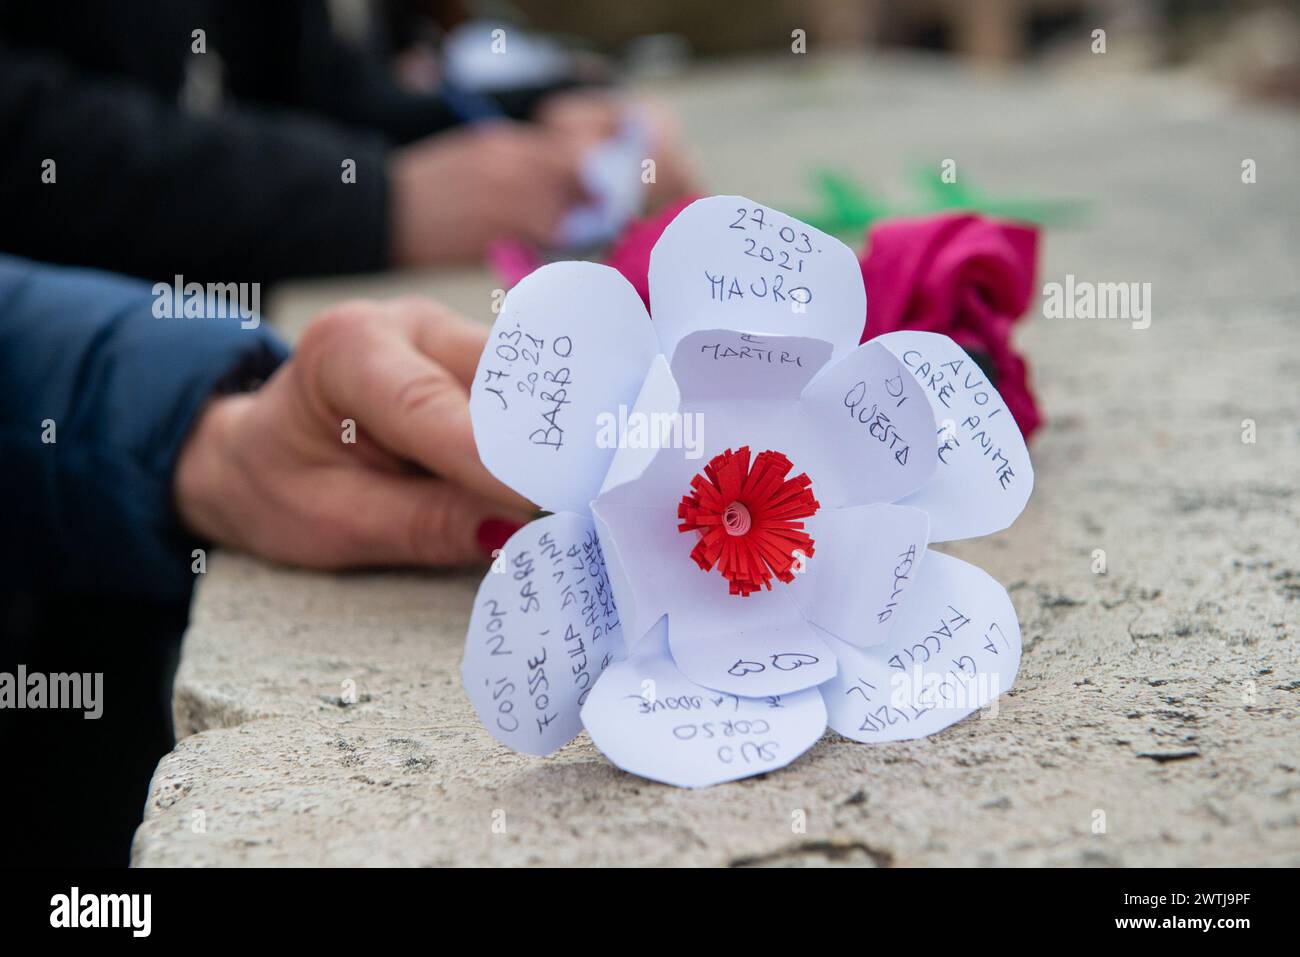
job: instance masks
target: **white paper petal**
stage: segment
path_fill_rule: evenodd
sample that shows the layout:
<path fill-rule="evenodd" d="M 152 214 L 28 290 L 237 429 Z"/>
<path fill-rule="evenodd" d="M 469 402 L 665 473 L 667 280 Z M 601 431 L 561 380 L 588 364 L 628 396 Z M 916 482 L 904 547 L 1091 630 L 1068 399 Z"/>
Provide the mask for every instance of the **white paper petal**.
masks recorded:
<path fill-rule="evenodd" d="M 592 516 L 599 538 L 627 646 L 631 649 L 666 612 L 664 583 L 650 574 L 658 569 L 657 563 L 647 564 L 641 560 L 646 552 L 643 530 L 674 520 L 670 513 L 643 509 L 613 507 L 603 511 L 597 503 L 593 503 Z"/>
<path fill-rule="evenodd" d="M 837 676 L 822 687 L 831 727 L 841 734 L 862 742 L 884 742 L 928 736 L 958 721 L 1011 687 L 1020 663 L 1022 637 L 1013 605 L 1002 586 L 981 569 L 933 550 L 924 559 L 922 571 L 885 644 L 864 651 L 829 637 L 840 662 Z"/>
<path fill-rule="evenodd" d="M 919 384 L 893 354 L 876 340 L 857 347 L 846 357 L 827 368 L 805 389 L 799 405 L 807 419 L 807 433 L 817 440 L 815 490 L 820 501 L 831 506 L 893 502 L 925 486 L 933 478 L 938 464 L 935 416 Z"/>
<path fill-rule="evenodd" d="M 667 507 L 675 514 L 682 496 L 690 492 L 690 482 L 715 456 L 727 449 L 748 445 L 755 454 L 769 448 L 789 454 L 796 474 L 804 470 L 805 457 L 816 454 L 821 462 L 826 458 L 812 443 L 799 404 L 792 398 L 768 400 L 685 399 L 679 396 L 671 371 L 658 369 L 663 357 L 657 357 L 636 405 L 636 412 L 645 407 L 658 410 L 659 418 L 628 415 L 628 436 L 656 435 L 655 449 L 620 448 L 599 496 L 599 502 L 642 507 Z"/>
<path fill-rule="evenodd" d="M 703 572 L 689 556 L 699 536 L 678 531 L 677 505 L 689 489 L 689 479 L 708 462 L 686 460 L 680 450 L 664 449 L 639 478 L 600 495 L 591 507 L 601 524 L 601 536 L 611 560 L 620 567 L 614 586 L 630 591 L 632 598 L 619 606 L 632 605 L 636 631 L 653 622 L 664 612 L 668 614 L 673 652 L 683 673 L 700 685 L 744 695 L 782 694 L 822 682 L 834 674 L 834 665 L 816 629 L 807 624 L 784 583 L 774 582 L 772 588 L 743 597 L 730 595 L 727 580 L 716 570 Z M 727 403 L 710 403 L 720 408 Z"/>
<path fill-rule="evenodd" d="M 788 694 L 829 680 L 836 674 L 835 656 L 821 633 L 803 619 L 780 583 L 774 583 L 773 592 L 761 591 L 744 598 L 727 594 L 726 582 L 715 573 L 711 573 L 734 614 L 718 615 L 718 603 L 668 612 L 669 643 L 675 664 L 689 679 L 708 688 L 748 697 Z"/>
<path fill-rule="evenodd" d="M 670 602 L 694 602 L 702 592 L 706 600 L 722 600 L 716 593 L 719 586 L 725 598 L 726 582 L 719 576 L 710 582 L 690 557 L 696 538 L 679 533 L 677 510 L 681 497 L 689 491 L 689 480 L 707 464 L 702 452 L 692 459 L 687 449 L 663 448 L 653 450 L 620 449 L 605 488 L 590 506 L 602 541 L 629 640 L 645 631 L 667 612 Z M 678 393 L 661 355 L 656 360 L 636 408 L 651 405 L 666 406 Z M 651 388 L 651 381 L 663 378 L 659 385 Z M 649 395 L 659 398 L 642 403 Z"/>
<path fill-rule="evenodd" d="M 598 443 L 599 415 L 617 415 L 620 406 L 633 403 L 658 347 L 644 306 L 633 288 L 615 269 L 591 263 L 565 262 L 545 265 L 520 281 L 507 295 L 501 313 L 494 324 L 471 389 L 470 408 L 480 458 L 496 477 L 546 510 L 585 512 L 607 473 L 615 451 Z"/>
<path fill-rule="evenodd" d="M 612 579 L 626 636 L 631 642 L 667 613 L 707 634 L 797 622 L 800 614 L 792 601 L 777 588 L 742 598 L 730 595 L 726 579 L 716 571 L 703 572 L 689 556 L 699 537 L 679 532 L 675 498 L 671 507 L 643 507 L 624 505 L 601 496 L 593 503 L 592 514 L 597 523 L 607 561 L 619 570 Z"/>
<path fill-rule="evenodd" d="M 876 504 L 849 508 L 820 510 L 808 523 L 809 534 L 813 535 L 816 549 L 794 581 L 787 586 L 806 619 L 845 642 L 863 648 L 883 643 L 912 595 L 926 550 L 929 518 L 922 510 L 901 506 Z"/>
<path fill-rule="evenodd" d="M 694 331 L 682 338 L 674 351 L 671 366 L 684 401 L 714 400 L 740 402 L 751 400 L 794 402 L 807 384 L 830 359 L 832 345 L 823 340 L 799 336 L 774 336 L 728 329 Z"/>
<path fill-rule="evenodd" d="M 462 674 L 465 689 L 483 724 L 498 741 L 518 751 L 545 756 L 569 741 L 581 730 L 580 710 L 597 678 L 609 664 L 626 656 L 622 632 L 594 526 L 590 517 L 564 512 L 533 521 L 510 538 L 478 590 L 468 632 Z"/>
<path fill-rule="evenodd" d="M 848 353 L 859 341 L 865 321 L 866 303 L 860 267 L 854 253 L 838 240 L 780 212 L 739 196 L 716 196 L 693 202 L 671 222 L 652 250 L 649 269 L 651 312 L 664 354 L 672 355 L 679 340 L 694 330 L 723 328 L 748 330 L 757 333 L 806 336 L 831 342 L 835 358 Z"/>
<path fill-rule="evenodd" d="M 977 364 L 949 337 L 930 332 L 899 331 L 872 339 L 896 355 L 920 384 L 934 412 L 939 435 L 938 467 L 931 482 L 899 503 L 922 508 L 931 514 L 931 541 L 939 542 L 987 535 L 1009 527 L 1028 501 L 1033 485 L 1033 471 L 1023 437 L 1010 411 Z"/>
<path fill-rule="evenodd" d="M 681 787 L 702 787 L 773 770 L 787 765 L 817 741 L 825 729 L 826 709 L 817 688 L 773 698 L 746 698 L 707 689 L 687 680 L 668 657 L 661 621 L 657 633 L 649 634 L 630 660 L 613 664 L 600 678 L 582 711 L 583 722 L 596 747 L 619 767 L 646 778 Z"/>
<path fill-rule="evenodd" d="M 607 423 L 613 426 L 615 452 L 608 472 L 600 488 L 601 493 L 638 478 L 645 470 L 660 448 L 670 448 L 675 441 L 684 442 L 692 437 L 681 432 L 683 425 L 690 422 L 680 415 L 681 396 L 666 359 L 661 353 L 654 358 L 632 408 L 625 413 L 621 409 L 611 420 L 603 419 L 597 441 L 609 445 L 609 436 L 605 427 Z"/>
<path fill-rule="evenodd" d="M 680 668 L 693 680 L 708 687 L 750 695 L 781 694 L 825 681 L 835 670 L 816 631 L 806 623 L 783 583 L 773 581 L 773 588 L 742 597 L 730 594 L 727 580 L 715 569 L 705 573 L 689 556 L 699 536 L 678 531 L 677 496 L 669 507 L 639 507 L 619 503 L 617 493 L 641 488 L 646 479 L 618 488 L 613 496 L 602 496 L 593 503 L 593 514 L 602 523 L 602 544 L 614 555 L 631 590 L 637 630 L 652 624 L 667 612 L 672 646 Z M 766 675 L 745 677 L 758 669 L 748 665 L 732 676 L 726 673 L 744 657 L 734 649 L 744 649 L 751 655 L 764 655 Z M 783 656 L 773 665 L 770 655 L 809 653 L 818 658 L 797 668 L 798 659 Z"/>

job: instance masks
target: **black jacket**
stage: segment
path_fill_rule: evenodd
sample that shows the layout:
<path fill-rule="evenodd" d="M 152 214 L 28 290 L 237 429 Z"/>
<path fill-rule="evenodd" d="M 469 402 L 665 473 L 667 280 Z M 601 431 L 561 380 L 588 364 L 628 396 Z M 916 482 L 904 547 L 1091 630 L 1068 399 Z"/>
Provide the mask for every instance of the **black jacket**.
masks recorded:
<path fill-rule="evenodd" d="M 245 0 L 0 0 L 0 252 L 163 279 L 179 274 L 198 281 L 271 281 L 286 276 L 374 270 L 387 265 L 388 207 L 385 160 L 388 148 L 446 128 L 458 118 L 442 99 L 405 92 L 392 82 L 385 60 L 343 44 L 333 34 L 323 0 L 256 2 Z M 181 105 L 197 76 L 220 77 L 224 94 L 217 112 L 196 112 Z M 525 116 L 545 91 L 522 91 L 497 99 L 506 115 Z M 343 161 L 356 161 L 356 183 L 344 183 Z M 206 53 L 195 53 L 195 30 L 202 30 Z"/>

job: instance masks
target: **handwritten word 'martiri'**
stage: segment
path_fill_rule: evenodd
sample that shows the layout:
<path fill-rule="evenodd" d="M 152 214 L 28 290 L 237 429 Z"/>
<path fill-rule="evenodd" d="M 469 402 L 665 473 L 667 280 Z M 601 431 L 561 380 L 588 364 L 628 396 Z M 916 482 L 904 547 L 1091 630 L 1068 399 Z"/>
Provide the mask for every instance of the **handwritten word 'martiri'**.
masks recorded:
<path fill-rule="evenodd" d="M 719 343 L 701 345 L 700 354 L 709 355 L 716 361 L 732 359 L 753 361 L 770 364 L 791 364 L 802 367 L 803 363 L 802 357 L 787 350 L 775 350 L 752 345 L 737 347 Z"/>

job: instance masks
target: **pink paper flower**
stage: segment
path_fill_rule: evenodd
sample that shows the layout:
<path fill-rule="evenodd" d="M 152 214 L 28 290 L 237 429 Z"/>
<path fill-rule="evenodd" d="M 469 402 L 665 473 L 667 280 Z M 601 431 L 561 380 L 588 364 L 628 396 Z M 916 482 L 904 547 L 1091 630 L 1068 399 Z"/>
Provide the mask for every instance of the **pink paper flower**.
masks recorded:
<path fill-rule="evenodd" d="M 655 214 L 631 223 L 620 238 L 610 250 L 606 258 L 606 264 L 618 270 L 633 286 L 648 309 L 650 305 L 648 277 L 651 250 L 669 224 L 685 209 L 701 197 L 691 196 L 667 207 Z"/>
<path fill-rule="evenodd" d="M 1042 421 L 1029 385 L 1027 365 L 1011 344 L 1012 325 L 1023 317 L 1033 295 L 1038 232 L 1033 226 L 994 221 L 975 214 L 963 213 L 882 222 L 871 230 L 861 265 L 869 306 L 863 341 L 901 329 L 945 333 L 970 353 L 987 355 L 996 386 L 1027 440 Z"/>

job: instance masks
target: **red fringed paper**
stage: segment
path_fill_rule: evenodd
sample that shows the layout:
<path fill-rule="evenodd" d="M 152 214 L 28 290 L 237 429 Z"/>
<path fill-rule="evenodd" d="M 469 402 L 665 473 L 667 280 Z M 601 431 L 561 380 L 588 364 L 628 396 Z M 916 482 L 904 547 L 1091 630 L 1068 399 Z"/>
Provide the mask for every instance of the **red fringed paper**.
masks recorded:
<path fill-rule="evenodd" d="M 700 537 L 690 556 L 706 573 L 716 567 L 729 582 L 731 594 L 745 597 L 761 588 L 770 589 L 773 575 L 784 583 L 792 582 L 795 559 L 814 555 L 814 541 L 804 530 L 802 519 L 812 516 L 819 508 L 806 473 L 787 480 L 793 465 L 785 455 L 771 450 L 761 452 L 750 465 L 750 447 L 744 446 L 734 452 L 729 449 L 714 458 L 691 480 L 692 494 L 683 497 L 679 506 L 680 532 L 699 531 Z"/>

